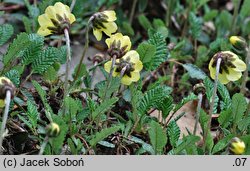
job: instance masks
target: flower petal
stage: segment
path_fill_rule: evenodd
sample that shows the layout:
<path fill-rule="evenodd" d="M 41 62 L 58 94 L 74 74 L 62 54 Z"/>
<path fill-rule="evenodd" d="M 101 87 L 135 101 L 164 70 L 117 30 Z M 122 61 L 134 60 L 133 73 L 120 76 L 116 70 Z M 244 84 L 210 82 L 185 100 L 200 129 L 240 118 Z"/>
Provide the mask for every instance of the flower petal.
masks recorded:
<path fill-rule="evenodd" d="M 221 82 L 219 83 L 226 84 L 231 80 L 228 80 L 227 75 L 223 70 L 222 74 L 219 74 L 218 76 L 218 80 Z"/>
<path fill-rule="evenodd" d="M 126 75 L 124 75 L 121 80 L 121 83 L 125 85 L 130 85 L 132 83 L 132 79 Z"/>
<path fill-rule="evenodd" d="M 42 27 L 53 27 L 54 25 L 51 21 L 46 14 L 42 14 L 44 15 L 40 15 L 38 18 L 39 25 Z"/>
<path fill-rule="evenodd" d="M 112 22 L 107 22 L 109 23 L 103 23 L 104 27 L 105 25 L 105 29 L 103 28 L 102 30 L 106 35 L 111 36 L 111 34 L 117 31 L 117 27 L 116 23 Z"/>
<path fill-rule="evenodd" d="M 122 58 L 126 60 L 127 59 L 129 58 L 132 63 L 134 63 L 138 62 L 139 58 L 139 53 L 138 55 L 137 51 L 133 50 L 131 50 L 127 52 Z"/>
<path fill-rule="evenodd" d="M 50 6 L 46 8 L 45 13 L 48 17 L 50 19 L 58 20 L 57 19 L 56 15 L 56 11 L 54 7 L 54 6 Z"/>
<path fill-rule="evenodd" d="M 238 59 L 236 59 L 236 60 L 232 62 L 236 67 L 235 69 L 234 67 L 234 70 L 239 71 L 245 71 L 246 69 L 246 65 L 242 60 Z"/>
<path fill-rule="evenodd" d="M 133 82 L 137 82 L 140 78 L 140 73 L 138 72 L 131 72 L 131 79 Z"/>
<path fill-rule="evenodd" d="M 102 34 L 101 30 L 97 29 L 93 29 L 93 33 L 97 40 L 100 41 L 102 38 Z"/>
<path fill-rule="evenodd" d="M 0 100 L 0 108 L 3 108 L 5 105 L 5 100 L 1 99 Z"/>
<path fill-rule="evenodd" d="M 37 34 L 41 35 L 42 36 L 47 36 L 51 34 L 52 34 L 51 30 L 50 30 L 46 28 L 40 27 L 37 32 Z"/>
<path fill-rule="evenodd" d="M 76 19 L 74 15 L 70 13 L 69 15 L 69 19 L 70 23 L 71 24 L 76 21 Z"/>
<path fill-rule="evenodd" d="M 113 61 L 109 61 L 104 64 L 104 68 L 106 72 L 110 73 L 112 62 Z"/>
<path fill-rule="evenodd" d="M 116 19 L 116 15 L 115 11 L 111 11 L 110 9 L 110 11 L 109 10 L 101 12 L 109 17 L 108 18 L 107 21 L 111 22 L 116 20 L 117 18 Z"/>
<path fill-rule="evenodd" d="M 134 68 L 135 73 L 136 72 L 140 72 L 143 68 L 143 64 L 139 59 L 138 62 L 135 63 Z"/>
<path fill-rule="evenodd" d="M 226 74 L 228 80 L 233 81 L 239 80 L 241 78 L 242 74 L 240 71 L 235 71 L 234 69 L 230 68 L 228 68 L 229 72 L 227 75 Z"/>

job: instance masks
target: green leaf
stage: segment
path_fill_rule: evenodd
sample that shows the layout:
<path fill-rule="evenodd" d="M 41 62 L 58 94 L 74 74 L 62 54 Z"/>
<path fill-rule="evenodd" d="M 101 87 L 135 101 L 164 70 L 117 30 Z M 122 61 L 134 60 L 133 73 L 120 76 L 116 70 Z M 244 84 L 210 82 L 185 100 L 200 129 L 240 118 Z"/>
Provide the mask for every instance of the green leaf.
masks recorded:
<path fill-rule="evenodd" d="M 68 128 L 69 126 L 64 122 L 63 118 L 57 115 L 53 115 L 52 118 L 53 118 L 53 122 L 54 122 L 59 125 L 60 129 L 60 132 L 58 136 L 54 138 L 50 138 L 50 141 L 49 142 L 51 143 L 53 151 L 56 153 L 54 154 L 60 154 L 60 152 L 63 146 L 63 144 L 65 140 L 67 134 Z"/>
<path fill-rule="evenodd" d="M 174 154 L 178 154 L 182 152 L 186 148 L 189 146 L 194 144 L 200 140 L 200 137 L 192 135 L 190 135 L 185 137 L 184 136 L 182 143 L 179 144 L 178 147 L 173 150 Z"/>
<path fill-rule="evenodd" d="M 165 120 L 167 117 L 170 113 L 174 107 L 173 100 L 174 99 L 170 96 L 167 96 L 163 101 L 162 103 L 156 104 L 158 105 L 157 108 L 162 111 L 162 116 Z"/>
<path fill-rule="evenodd" d="M 117 91 L 118 91 L 118 89 L 120 85 L 120 78 L 116 77 L 113 77 L 111 80 L 110 85 L 108 89 L 106 89 L 108 83 L 104 81 L 100 83 L 98 83 L 97 86 L 96 84 L 98 91 L 99 89 L 98 94 L 101 99 L 106 99 L 110 98 L 113 93 Z"/>
<path fill-rule="evenodd" d="M 125 33 L 131 36 L 134 36 L 135 34 L 134 30 L 130 24 L 131 23 L 129 23 L 125 21 L 123 21 L 122 24 L 122 28 L 123 28 Z"/>
<path fill-rule="evenodd" d="M 152 107 L 156 107 L 160 104 L 158 103 L 163 103 L 165 98 L 170 94 L 172 90 L 169 87 L 165 86 L 159 86 L 146 92 L 144 96 L 140 99 L 138 103 L 138 107 L 137 108 L 140 115 L 144 115 L 147 111 L 149 109 Z"/>
<path fill-rule="evenodd" d="M 232 110 L 230 107 L 229 109 L 222 111 L 219 116 L 218 121 L 220 123 L 221 127 L 226 128 L 229 126 L 230 122 L 232 119 Z"/>
<path fill-rule="evenodd" d="M 176 122 L 173 120 L 169 123 L 169 124 L 167 128 L 168 138 L 169 136 L 170 143 L 173 148 L 177 146 L 177 143 L 180 137 L 180 129 Z"/>
<path fill-rule="evenodd" d="M 232 112 L 234 116 L 234 121 L 232 122 L 237 123 L 243 118 L 243 117 L 245 110 L 246 112 L 247 107 L 247 103 L 245 97 L 240 93 L 236 93 L 232 98 Z"/>
<path fill-rule="evenodd" d="M 113 97 L 115 98 L 108 99 L 103 102 L 96 108 L 92 114 L 92 119 L 94 120 L 99 117 L 100 117 L 100 115 L 104 113 L 110 109 L 111 109 L 114 104 L 118 101 L 118 98 L 117 97 Z"/>
<path fill-rule="evenodd" d="M 194 78 L 204 80 L 206 77 L 206 75 L 201 69 L 194 65 L 189 63 L 190 64 L 184 64 L 182 65 L 188 72 L 191 78 Z"/>
<path fill-rule="evenodd" d="M 123 127 L 120 125 L 116 125 L 114 126 L 113 126 L 109 128 L 102 129 L 101 131 L 96 133 L 94 136 L 89 142 L 92 147 L 96 146 L 96 144 L 103 140 L 110 135 L 113 134 L 121 129 Z"/>
<path fill-rule="evenodd" d="M 16 87 L 18 87 L 18 86 L 20 83 L 20 75 L 18 71 L 14 69 L 12 70 L 11 70 L 4 74 L 7 78 L 9 78 Z"/>
<path fill-rule="evenodd" d="M 4 24 L 0 26 L 0 46 L 1 46 L 8 41 L 13 34 L 14 30 L 12 26 L 9 24 Z"/>
<path fill-rule="evenodd" d="M 52 82 L 56 80 L 57 78 L 57 71 L 53 68 L 55 67 L 51 66 L 44 72 L 43 76 L 45 80 Z"/>
<path fill-rule="evenodd" d="M 139 12 L 143 12 L 146 8 L 148 4 L 148 0 L 139 0 L 139 5 L 138 3 L 139 8 Z"/>
<path fill-rule="evenodd" d="M 137 137 L 133 136 L 132 137 L 131 135 L 130 140 L 136 143 L 141 144 L 143 149 L 147 152 L 148 152 L 153 155 L 154 153 L 155 155 L 155 152 L 152 146 L 149 144 L 145 142 L 141 139 Z"/>
<path fill-rule="evenodd" d="M 37 123 L 39 115 L 37 108 L 31 101 L 28 101 L 27 104 L 27 113 L 26 113 L 30 123 L 32 124 L 33 128 L 36 128 L 37 127 Z"/>
<path fill-rule="evenodd" d="M 221 110 L 224 110 L 230 107 L 231 107 L 231 103 L 232 103 L 230 96 L 230 95 L 227 89 L 224 85 L 219 82 L 218 86 L 218 90 L 220 95 L 222 99 L 222 101 L 220 103 Z"/>
<path fill-rule="evenodd" d="M 28 34 L 24 33 L 20 33 L 9 46 L 7 52 L 3 57 L 4 66 L 5 65 L 9 65 L 16 58 L 20 56 L 20 52 L 22 51 L 31 45 L 32 42 L 30 40 L 28 36 Z"/>
<path fill-rule="evenodd" d="M 30 33 L 28 34 L 32 33 L 32 22 L 30 21 L 33 21 L 28 18 L 29 17 L 23 16 L 22 20 L 25 28 L 26 33 Z"/>
<path fill-rule="evenodd" d="M 152 30 L 149 30 L 149 34 L 150 40 L 149 38 L 148 43 L 155 46 L 156 50 L 155 54 L 154 55 L 151 59 L 150 62 L 148 62 L 144 64 L 144 68 L 151 71 L 156 69 L 156 68 L 160 66 L 160 64 L 161 64 L 166 61 L 168 57 L 168 53 L 166 43 L 164 37 L 159 33 Z"/>
<path fill-rule="evenodd" d="M 40 55 L 36 58 L 32 64 L 32 68 L 34 72 L 35 73 L 37 73 L 41 74 L 46 71 L 49 67 L 53 65 L 53 64 L 58 58 L 58 50 L 56 48 L 50 47 L 40 53 Z"/>
<path fill-rule="evenodd" d="M 193 93 L 192 93 L 186 97 L 184 97 L 180 103 L 175 106 L 174 111 L 175 112 L 179 110 L 183 105 L 190 101 L 198 99 L 197 98 L 197 96 Z"/>
<path fill-rule="evenodd" d="M 165 146 L 167 142 L 167 138 L 165 130 L 162 128 L 160 124 L 154 121 L 151 121 L 150 125 L 150 129 L 148 130 L 150 141 L 152 145 L 155 152 L 155 154 L 161 154 L 163 153 L 163 149 Z"/>
<path fill-rule="evenodd" d="M 190 12 L 189 16 L 189 20 L 190 26 L 191 27 L 190 30 L 193 37 L 193 38 L 197 39 L 201 34 L 202 28 L 201 30 L 202 26 L 202 20 L 196 16 L 193 12 Z"/>
<path fill-rule="evenodd" d="M 244 2 L 241 7 L 240 14 L 243 18 L 248 17 L 250 14 L 249 5 L 250 7 L 250 1 L 248 0 L 244 0 Z"/>
<path fill-rule="evenodd" d="M 154 56 L 156 51 L 156 47 L 155 46 L 144 42 L 145 43 L 141 43 L 138 47 L 136 51 L 137 51 L 143 64 L 146 63 L 150 62 L 151 60 Z"/>
<path fill-rule="evenodd" d="M 34 62 L 39 56 L 42 50 L 44 42 L 44 38 L 43 37 L 36 34 L 29 34 L 28 37 L 30 41 L 31 43 L 32 41 L 31 45 L 24 50 L 23 55 L 21 59 L 22 59 L 22 63 L 26 65 L 27 65 Z"/>
<path fill-rule="evenodd" d="M 105 147 L 111 148 L 115 148 L 115 145 L 106 141 L 100 141 L 97 143 Z"/>
<path fill-rule="evenodd" d="M 152 28 L 151 22 L 149 21 L 147 17 L 143 14 L 142 14 L 138 16 L 138 19 L 140 24 L 146 31 L 150 28 Z"/>
<path fill-rule="evenodd" d="M 214 154 L 226 148 L 227 147 L 229 142 L 234 136 L 235 135 L 231 134 L 227 136 L 220 140 L 214 147 L 212 151 L 212 154 Z"/>
<path fill-rule="evenodd" d="M 212 100 L 212 96 L 214 87 L 214 83 L 207 77 L 204 79 L 204 83 L 206 90 L 206 95 L 209 102 L 211 105 Z M 216 113 L 217 111 L 218 104 L 219 100 L 218 96 L 216 94 L 214 106 L 213 113 Z"/>

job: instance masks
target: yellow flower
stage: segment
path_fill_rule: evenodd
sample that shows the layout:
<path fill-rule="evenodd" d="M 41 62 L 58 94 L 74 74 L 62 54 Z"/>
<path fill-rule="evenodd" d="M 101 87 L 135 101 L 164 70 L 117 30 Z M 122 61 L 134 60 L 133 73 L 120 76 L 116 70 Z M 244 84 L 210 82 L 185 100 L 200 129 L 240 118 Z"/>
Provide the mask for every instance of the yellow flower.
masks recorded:
<path fill-rule="evenodd" d="M 54 6 L 50 6 L 46 8 L 45 13 L 41 15 L 38 17 L 38 21 L 40 26 L 37 33 L 43 36 L 46 36 L 52 34 L 61 34 L 65 28 L 69 29 L 70 25 L 76 20 L 74 15 L 70 12 L 70 8 L 66 5 L 60 2 L 56 2 Z"/>
<path fill-rule="evenodd" d="M 223 84 L 226 84 L 231 81 L 235 81 L 240 79 L 242 75 L 242 72 L 246 70 L 246 64 L 235 54 L 229 51 L 221 51 L 223 52 L 216 53 L 210 61 L 209 65 L 210 75 L 212 79 L 215 79 L 216 69 L 216 65 L 218 58 L 222 58 L 222 63 L 221 61 L 220 69 L 218 77 L 219 81 Z"/>
<path fill-rule="evenodd" d="M 229 40 L 230 42 L 233 46 L 235 48 L 239 50 L 245 50 L 247 46 L 245 39 L 239 36 L 231 36 Z"/>
<path fill-rule="evenodd" d="M 128 36 L 124 36 L 120 33 L 115 33 L 117 34 L 111 35 L 111 37 L 106 39 L 106 41 L 105 41 L 109 49 L 108 48 L 108 53 L 112 58 L 115 54 L 116 56 L 116 58 L 121 58 L 123 56 L 130 50 L 131 46 L 131 42 L 129 37 Z"/>
<path fill-rule="evenodd" d="M 117 18 L 116 19 L 116 15 L 115 11 L 102 11 L 104 12 L 99 12 L 93 15 L 92 23 L 93 25 L 93 33 L 97 40 L 100 41 L 102 38 L 102 33 L 103 31 L 106 35 L 111 36 L 111 34 L 116 32 L 117 30 L 117 26 L 115 22 L 114 22 Z"/>
<path fill-rule="evenodd" d="M 0 108 L 3 108 L 5 106 L 5 102 L 6 92 L 9 91 L 11 92 L 11 98 L 14 98 L 15 91 L 16 89 L 14 85 L 8 78 L 4 77 L 0 77 Z"/>
<path fill-rule="evenodd" d="M 241 140 L 238 138 L 236 137 L 232 139 L 229 145 L 229 150 L 232 154 L 239 155 L 243 154 L 245 151 L 245 143 Z"/>
<path fill-rule="evenodd" d="M 121 83 L 125 85 L 129 85 L 133 82 L 137 82 L 140 78 L 140 71 L 142 70 L 143 66 L 143 65 L 139 58 L 139 54 L 134 50 L 132 50 L 128 52 L 120 59 L 117 59 L 116 62 L 114 69 L 113 75 L 114 77 L 119 76 L 120 76 L 122 70 L 126 67 L 126 68 L 123 75 L 122 74 Z M 110 72 L 112 63 L 112 61 L 109 61 L 104 64 L 104 69 L 108 72 Z"/>

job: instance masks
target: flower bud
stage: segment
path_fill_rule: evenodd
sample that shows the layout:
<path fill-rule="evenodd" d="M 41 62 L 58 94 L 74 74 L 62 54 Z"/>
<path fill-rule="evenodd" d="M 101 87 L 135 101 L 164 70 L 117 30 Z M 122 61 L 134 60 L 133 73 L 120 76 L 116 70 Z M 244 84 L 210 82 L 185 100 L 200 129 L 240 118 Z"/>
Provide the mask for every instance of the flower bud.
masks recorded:
<path fill-rule="evenodd" d="M 14 85 L 8 78 L 4 77 L 0 77 L 0 108 L 1 108 L 5 106 L 5 102 L 6 92 L 9 91 L 11 92 L 11 98 L 14 98 L 15 91 L 16 89 Z"/>
<path fill-rule="evenodd" d="M 246 49 L 247 45 L 247 44 L 244 38 L 243 38 L 239 36 L 231 36 L 229 40 L 233 47 L 236 49 L 241 51 Z"/>
<path fill-rule="evenodd" d="M 60 132 L 60 129 L 59 125 L 53 122 L 49 125 L 48 125 L 46 129 L 47 129 L 47 136 L 52 137 L 57 137 L 58 136 Z"/>
<path fill-rule="evenodd" d="M 202 83 L 198 83 L 194 85 L 193 90 L 196 95 L 198 95 L 200 93 L 205 94 L 206 90 L 204 84 Z"/>
<path fill-rule="evenodd" d="M 240 139 L 236 137 L 232 139 L 229 145 L 229 152 L 232 154 L 236 155 L 240 155 L 244 153 L 245 151 L 245 143 Z"/>

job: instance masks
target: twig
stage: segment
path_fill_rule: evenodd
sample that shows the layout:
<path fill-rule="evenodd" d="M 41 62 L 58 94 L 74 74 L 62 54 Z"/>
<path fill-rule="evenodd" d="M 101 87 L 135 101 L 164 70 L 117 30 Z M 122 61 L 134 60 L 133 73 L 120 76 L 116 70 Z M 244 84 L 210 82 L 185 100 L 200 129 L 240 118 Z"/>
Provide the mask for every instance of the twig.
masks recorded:
<path fill-rule="evenodd" d="M 133 2 L 130 15 L 129 20 L 130 25 L 131 25 L 134 17 L 135 9 L 136 5 L 138 0 L 133 0 Z"/>
<path fill-rule="evenodd" d="M 203 95 L 204 94 L 200 93 L 198 95 L 198 101 L 199 99 L 196 113 L 196 119 L 194 129 L 193 134 L 196 135 L 197 128 L 199 121 L 200 114 L 202 101 Z"/>
<path fill-rule="evenodd" d="M 204 151 L 206 148 L 206 142 L 208 134 L 208 131 L 209 133 L 211 127 L 211 123 L 213 111 L 214 106 L 215 102 L 216 93 L 217 91 L 218 81 L 218 77 L 220 69 L 220 65 L 221 65 L 222 58 L 218 58 L 216 65 L 216 71 L 214 83 L 214 87 L 212 97 L 212 101 L 210 105 L 209 114 L 209 118 L 207 126 L 207 129 L 205 130 L 204 139 Z"/>
<path fill-rule="evenodd" d="M 240 93 L 244 94 L 245 92 L 246 87 L 246 83 L 248 79 L 249 64 L 250 52 L 250 47 L 246 49 L 247 55 L 245 60 L 246 66 L 247 67 L 245 71 L 244 72 L 242 80 L 241 88 Z"/>
<path fill-rule="evenodd" d="M 5 128 L 8 116 L 9 109 L 11 98 L 11 92 L 8 90 L 7 89 L 5 103 L 5 108 L 2 122 L 1 126 L 0 135 L 0 154 L 2 154 L 2 147 L 3 139 L 4 139 L 3 135 L 5 131 Z"/>

